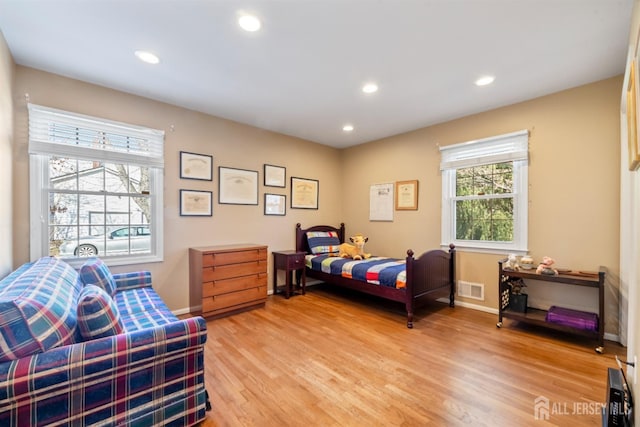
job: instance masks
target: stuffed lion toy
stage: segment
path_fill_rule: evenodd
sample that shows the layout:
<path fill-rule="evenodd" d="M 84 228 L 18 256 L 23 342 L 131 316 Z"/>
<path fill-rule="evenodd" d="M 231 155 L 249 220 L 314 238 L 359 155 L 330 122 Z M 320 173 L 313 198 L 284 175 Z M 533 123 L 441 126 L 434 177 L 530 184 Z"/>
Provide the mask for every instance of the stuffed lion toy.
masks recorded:
<path fill-rule="evenodd" d="M 364 244 L 368 241 L 368 237 L 365 237 L 361 234 L 357 234 L 350 238 L 350 240 L 354 245 L 347 243 L 342 243 L 339 247 L 339 256 L 343 258 L 351 258 L 355 260 L 361 260 L 370 258 L 372 254 L 364 253 Z"/>

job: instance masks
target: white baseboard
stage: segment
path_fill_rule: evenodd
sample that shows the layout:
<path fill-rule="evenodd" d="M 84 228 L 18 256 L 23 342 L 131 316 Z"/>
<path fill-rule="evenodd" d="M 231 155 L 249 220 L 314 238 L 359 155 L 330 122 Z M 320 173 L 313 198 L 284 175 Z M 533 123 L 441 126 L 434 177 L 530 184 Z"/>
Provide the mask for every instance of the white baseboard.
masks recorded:
<path fill-rule="evenodd" d="M 320 284 L 325 282 L 318 280 L 310 280 L 312 281 L 307 280 L 305 286 L 308 287 Z M 268 295 L 273 295 L 273 288 L 271 287 L 270 286 L 267 292 Z M 279 287 L 283 285 L 281 284 L 280 284 Z"/>
<path fill-rule="evenodd" d="M 473 309 L 475 310 L 497 315 L 498 313 L 498 309 L 484 306 L 463 301 L 455 300 L 455 305 L 458 306 Z M 437 299 L 438 302 L 442 302 L 448 304 L 450 302 L 449 298 L 441 298 Z"/>
<path fill-rule="evenodd" d="M 610 341 L 612 341 L 620 343 L 620 339 L 619 335 L 608 333 L 604 333 L 604 339 Z"/>
<path fill-rule="evenodd" d="M 455 300 L 455 305 L 458 306 L 472 309 L 492 314 L 498 315 L 498 309 L 479 305 L 462 301 Z M 604 333 L 604 339 L 606 340 L 620 343 L 620 339 L 619 335 L 610 333 Z M 440 298 L 436 301 L 449 304 L 449 298 Z"/>
<path fill-rule="evenodd" d="M 188 307 L 186 308 L 182 308 L 177 310 L 173 310 L 172 313 L 176 316 L 178 316 L 191 313 L 192 309 Z"/>

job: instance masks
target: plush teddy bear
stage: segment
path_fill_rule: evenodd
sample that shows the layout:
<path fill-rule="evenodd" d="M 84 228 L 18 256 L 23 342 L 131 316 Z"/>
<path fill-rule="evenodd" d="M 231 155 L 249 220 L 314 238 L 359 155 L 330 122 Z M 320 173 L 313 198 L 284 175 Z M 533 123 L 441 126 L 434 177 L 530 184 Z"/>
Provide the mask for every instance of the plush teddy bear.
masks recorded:
<path fill-rule="evenodd" d="M 350 241 L 354 243 L 356 246 L 346 243 L 342 243 L 339 247 L 339 256 L 343 258 L 351 258 L 355 260 L 361 260 L 370 258 L 372 254 L 364 253 L 364 244 L 368 241 L 368 237 L 365 237 L 361 234 L 357 234 L 351 238 L 350 236 Z"/>
<path fill-rule="evenodd" d="M 517 261 L 517 258 L 515 254 L 509 254 L 506 262 L 504 263 L 503 268 L 509 270 L 515 271 L 519 271 L 520 267 Z"/>
<path fill-rule="evenodd" d="M 551 266 L 556 262 L 553 259 L 547 256 L 544 256 L 542 260 L 542 261 L 537 268 L 536 273 L 540 274 L 549 275 L 557 275 L 558 271 Z"/>

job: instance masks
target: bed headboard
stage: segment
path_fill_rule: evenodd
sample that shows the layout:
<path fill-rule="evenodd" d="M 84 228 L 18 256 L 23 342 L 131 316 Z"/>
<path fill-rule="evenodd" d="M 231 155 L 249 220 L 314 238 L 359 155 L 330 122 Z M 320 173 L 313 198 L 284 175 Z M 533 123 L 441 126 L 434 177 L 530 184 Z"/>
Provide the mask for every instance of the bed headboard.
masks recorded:
<path fill-rule="evenodd" d="M 332 226 L 324 225 L 314 226 L 306 229 L 302 229 L 300 223 L 296 223 L 296 251 L 302 251 L 306 253 L 311 253 L 306 237 L 306 233 L 310 231 L 333 231 L 338 233 L 338 236 L 341 243 L 344 243 L 345 229 L 344 223 L 341 223 L 339 229 Z"/>

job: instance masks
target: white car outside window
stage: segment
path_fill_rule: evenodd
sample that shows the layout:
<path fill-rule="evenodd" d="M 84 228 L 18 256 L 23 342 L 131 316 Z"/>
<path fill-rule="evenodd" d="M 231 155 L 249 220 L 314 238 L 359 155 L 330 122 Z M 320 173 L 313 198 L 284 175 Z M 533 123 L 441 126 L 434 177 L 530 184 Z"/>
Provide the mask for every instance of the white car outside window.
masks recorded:
<path fill-rule="evenodd" d="M 149 227 L 145 226 L 136 226 L 134 227 L 126 227 L 117 229 L 105 235 L 80 237 L 76 240 L 65 241 L 60 247 L 60 256 L 65 257 L 75 256 L 80 257 L 118 255 L 140 253 L 150 253 L 151 249 L 151 236 Z"/>

